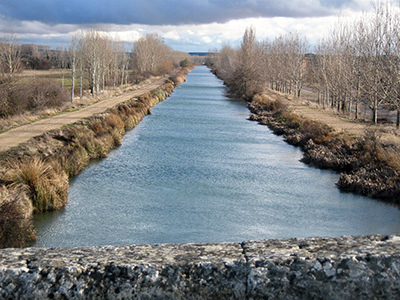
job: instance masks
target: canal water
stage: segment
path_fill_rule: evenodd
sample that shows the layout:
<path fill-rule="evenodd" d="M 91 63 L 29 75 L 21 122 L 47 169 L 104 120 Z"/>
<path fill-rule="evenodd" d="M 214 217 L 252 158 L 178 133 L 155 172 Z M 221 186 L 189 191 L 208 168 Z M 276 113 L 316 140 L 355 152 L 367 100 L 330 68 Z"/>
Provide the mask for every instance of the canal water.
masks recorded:
<path fill-rule="evenodd" d="M 224 242 L 271 238 L 400 233 L 400 210 L 390 205 L 360 196 L 342 193 L 334 186 L 339 176 L 333 172 L 312 168 L 298 161 L 302 155 L 299 149 L 285 143 L 281 137 L 273 135 L 267 127 L 247 120 L 249 113 L 244 101 L 226 98 L 224 85 L 205 67 L 197 67 L 188 76 L 186 82 L 176 89 L 171 97 L 153 108 L 153 114 L 145 119 L 124 137 L 122 145 L 105 159 L 90 166 L 72 181 L 69 190 L 68 204 L 64 210 L 41 215 L 35 223 L 39 238 L 35 246 L 48 247 L 203 242 Z"/>

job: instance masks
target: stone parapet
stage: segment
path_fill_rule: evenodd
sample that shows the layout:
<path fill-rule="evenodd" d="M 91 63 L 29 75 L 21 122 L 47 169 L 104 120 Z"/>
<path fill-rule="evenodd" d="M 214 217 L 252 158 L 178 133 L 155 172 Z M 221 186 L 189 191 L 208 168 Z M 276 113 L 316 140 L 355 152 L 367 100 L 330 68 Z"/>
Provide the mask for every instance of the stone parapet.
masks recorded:
<path fill-rule="evenodd" d="M 375 235 L 354 237 L 284 239 L 212 244 L 175 244 L 132 246 L 114 246 L 70 248 L 50 248 L 0 249 L 0 299 L 183 299 L 398 299 L 400 295 L 400 236 L 387 236 Z"/>

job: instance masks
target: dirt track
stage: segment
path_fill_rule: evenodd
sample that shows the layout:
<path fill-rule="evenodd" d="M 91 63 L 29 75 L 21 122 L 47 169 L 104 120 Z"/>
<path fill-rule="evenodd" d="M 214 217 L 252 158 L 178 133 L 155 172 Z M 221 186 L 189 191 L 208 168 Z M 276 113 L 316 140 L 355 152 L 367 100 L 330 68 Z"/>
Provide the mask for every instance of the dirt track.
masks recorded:
<path fill-rule="evenodd" d="M 337 132 L 342 132 L 344 131 L 355 136 L 362 136 L 367 129 L 378 129 L 381 142 L 388 145 L 394 145 L 400 148 L 400 132 L 393 126 L 383 125 L 385 124 L 374 125 L 367 123 L 361 123 L 347 119 L 329 110 L 325 110 L 318 108 L 315 102 L 311 101 L 306 97 L 295 98 L 291 95 L 283 94 L 272 90 L 268 90 L 264 92 L 272 99 L 281 101 L 289 106 L 293 109 L 293 112 L 308 119 L 319 121 L 328 125 Z"/>
<path fill-rule="evenodd" d="M 17 146 L 22 143 L 27 141 L 32 138 L 43 134 L 48 131 L 57 129 L 62 127 L 62 126 L 74 123 L 80 120 L 105 111 L 108 109 L 113 107 L 120 103 L 141 95 L 146 93 L 160 86 L 166 81 L 162 78 L 146 84 L 131 92 L 124 93 L 123 95 L 109 98 L 88 106 L 77 111 L 65 113 L 37 121 L 28 125 L 24 125 L 0 134 L 0 152 L 6 151 L 11 148 Z"/>
<path fill-rule="evenodd" d="M 302 97 L 298 98 L 293 97 L 292 95 L 282 94 L 276 91 L 268 90 L 266 93 L 269 97 L 275 100 L 279 100 L 288 105 L 292 108 L 295 113 L 306 118 L 315 120 L 326 124 L 337 131 L 346 131 L 352 134 L 359 135 L 363 133 L 371 125 L 367 124 L 357 123 L 351 120 L 347 120 L 332 112 L 328 110 L 324 110 L 317 108 L 315 104 Z"/>

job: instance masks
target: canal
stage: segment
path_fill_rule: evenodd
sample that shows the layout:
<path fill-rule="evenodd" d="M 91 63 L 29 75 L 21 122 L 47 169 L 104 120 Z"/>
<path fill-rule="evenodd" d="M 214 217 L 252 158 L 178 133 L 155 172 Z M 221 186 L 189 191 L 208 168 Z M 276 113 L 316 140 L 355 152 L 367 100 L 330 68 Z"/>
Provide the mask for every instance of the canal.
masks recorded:
<path fill-rule="evenodd" d="M 225 97 L 223 83 L 202 66 L 193 70 L 187 77 L 187 82 L 179 86 L 170 98 L 153 108 L 153 114 L 147 117 L 135 128 L 125 135 L 122 146 L 109 154 L 108 158 L 92 164 L 71 182 L 69 191 L 68 204 L 64 210 L 40 215 L 35 222 L 39 239 L 34 246 L 45 247 L 205 242 L 225 242 L 272 238 L 400 233 L 400 210 L 393 206 L 364 197 L 340 192 L 335 186 L 339 175 L 334 172 L 312 168 L 299 161 L 302 155 L 300 150 L 287 144 L 266 127 L 247 120 L 249 112 L 244 101 Z"/>

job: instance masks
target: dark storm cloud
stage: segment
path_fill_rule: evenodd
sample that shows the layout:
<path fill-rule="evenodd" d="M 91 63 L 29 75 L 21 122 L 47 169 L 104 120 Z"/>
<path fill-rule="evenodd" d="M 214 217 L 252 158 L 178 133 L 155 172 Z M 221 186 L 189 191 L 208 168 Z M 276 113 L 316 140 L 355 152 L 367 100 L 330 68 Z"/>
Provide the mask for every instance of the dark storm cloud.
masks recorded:
<path fill-rule="evenodd" d="M 195 1 L 185 0 L 87 0 L 61 0 L 9 0 L 0 2 L 0 13 L 6 20 L 35 21 L 50 24 L 137 24 L 160 25 L 202 24 L 214 22 L 224 22 L 234 19 L 239 19 L 251 17 L 314 17 L 335 14 L 342 6 L 354 1 L 337 0 L 333 1 L 323 0 L 283 0 L 279 1 L 269 0 L 199 0 Z"/>

